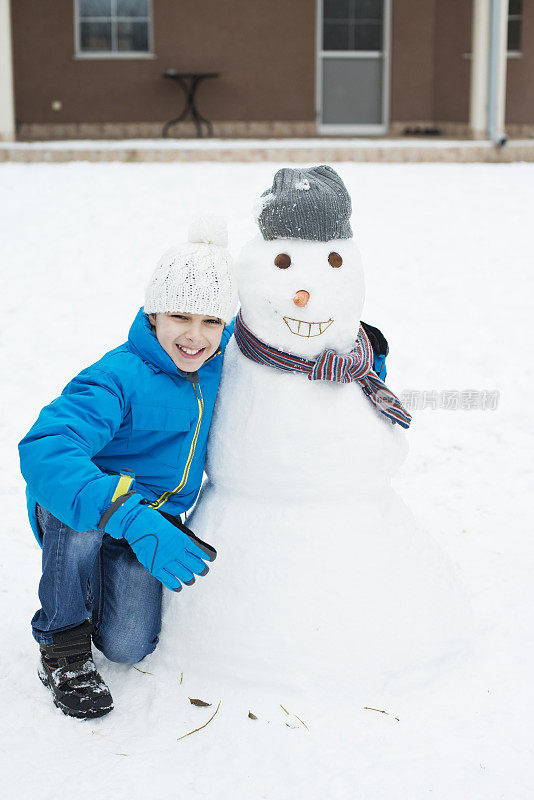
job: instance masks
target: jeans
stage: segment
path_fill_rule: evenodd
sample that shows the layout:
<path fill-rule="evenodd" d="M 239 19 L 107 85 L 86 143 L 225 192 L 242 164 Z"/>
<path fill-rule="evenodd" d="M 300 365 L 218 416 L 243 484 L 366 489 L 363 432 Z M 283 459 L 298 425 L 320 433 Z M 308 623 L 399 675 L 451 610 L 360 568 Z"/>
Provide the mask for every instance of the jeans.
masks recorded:
<path fill-rule="evenodd" d="M 41 644 L 51 644 L 55 633 L 77 627 L 90 617 L 93 624 L 93 642 L 111 661 L 135 664 L 155 649 L 161 627 L 162 585 L 139 563 L 126 540 L 117 540 L 100 530 L 77 532 L 58 520 L 46 510 L 37 505 L 37 516 L 42 534 L 43 551 L 42 558 L 43 573 L 39 586 L 40 609 L 31 620 L 34 638 Z"/>

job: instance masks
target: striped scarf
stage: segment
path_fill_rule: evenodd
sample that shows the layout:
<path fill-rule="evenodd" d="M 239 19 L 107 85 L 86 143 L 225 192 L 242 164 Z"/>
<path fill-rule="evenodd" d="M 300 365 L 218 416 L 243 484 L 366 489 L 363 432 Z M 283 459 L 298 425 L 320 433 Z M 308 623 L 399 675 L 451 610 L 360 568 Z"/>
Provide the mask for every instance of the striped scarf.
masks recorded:
<path fill-rule="evenodd" d="M 349 354 L 339 355 L 333 350 L 327 349 L 314 361 L 290 354 L 270 346 L 254 335 L 244 322 L 241 310 L 236 317 L 234 333 L 240 352 L 253 361 L 285 371 L 307 373 L 309 380 L 323 380 L 344 383 L 358 382 L 364 393 L 375 408 L 392 421 L 406 428 L 410 426 L 411 416 L 403 407 L 397 396 L 390 391 L 385 384 L 372 369 L 374 357 L 372 346 L 362 326 L 360 328 L 354 349 Z"/>

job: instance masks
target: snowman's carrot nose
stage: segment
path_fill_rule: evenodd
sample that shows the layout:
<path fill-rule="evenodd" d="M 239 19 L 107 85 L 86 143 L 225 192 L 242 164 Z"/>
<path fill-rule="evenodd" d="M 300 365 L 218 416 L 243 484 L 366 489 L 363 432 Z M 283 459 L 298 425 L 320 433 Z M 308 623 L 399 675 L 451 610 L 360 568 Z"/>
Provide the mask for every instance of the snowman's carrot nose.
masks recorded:
<path fill-rule="evenodd" d="M 296 292 L 293 298 L 294 304 L 300 307 L 305 307 L 309 301 L 310 297 L 310 293 L 305 290 L 300 290 Z"/>

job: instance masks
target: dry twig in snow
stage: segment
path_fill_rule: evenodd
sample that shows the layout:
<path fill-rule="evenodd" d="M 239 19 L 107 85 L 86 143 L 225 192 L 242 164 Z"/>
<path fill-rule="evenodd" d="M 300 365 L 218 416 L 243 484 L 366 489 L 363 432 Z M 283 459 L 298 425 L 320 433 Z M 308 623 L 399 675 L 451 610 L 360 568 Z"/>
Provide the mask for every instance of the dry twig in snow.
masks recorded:
<path fill-rule="evenodd" d="M 363 710 L 371 710 L 380 713 L 390 716 L 392 716 L 387 711 L 374 708 L 370 707 L 363 707 Z M 393 718 L 397 721 L 400 721 L 399 718 L 395 717 Z"/>
<path fill-rule="evenodd" d="M 222 700 L 220 700 L 218 704 L 217 708 L 214 713 L 205 724 L 194 730 L 187 733 L 177 738 L 177 742 L 178 741 L 192 734 L 201 730 L 207 726 L 210 723 L 217 713 L 220 707 Z"/>

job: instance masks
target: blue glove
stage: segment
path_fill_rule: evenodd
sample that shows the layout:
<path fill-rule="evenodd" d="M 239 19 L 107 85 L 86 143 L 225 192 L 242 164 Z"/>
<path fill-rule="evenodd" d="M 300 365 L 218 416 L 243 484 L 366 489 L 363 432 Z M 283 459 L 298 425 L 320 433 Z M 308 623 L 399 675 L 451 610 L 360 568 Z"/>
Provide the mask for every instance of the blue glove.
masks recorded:
<path fill-rule="evenodd" d="M 376 355 L 375 353 L 373 368 L 375 372 L 382 381 L 385 381 L 387 376 L 387 370 L 385 362 L 386 356 L 384 355 Z"/>
<path fill-rule="evenodd" d="M 122 504 L 110 508 L 103 516 L 99 527 L 107 533 L 117 539 L 123 538 L 128 542 L 140 563 L 157 579 L 173 591 L 181 591 L 181 583 L 192 585 L 195 581 L 195 575 L 204 576 L 210 570 L 204 561 L 213 561 L 217 555 L 215 549 L 200 540 L 174 517 L 173 522 L 145 503 L 140 494 L 134 493 L 126 497 Z"/>
<path fill-rule="evenodd" d="M 372 347 L 374 358 L 373 369 L 380 379 L 386 381 L 387 371 L 385 361 L 389 351 L 389 345 L 384 335 L 379 329 L 361 321 L 361 325 L 368 337 Z"/>

